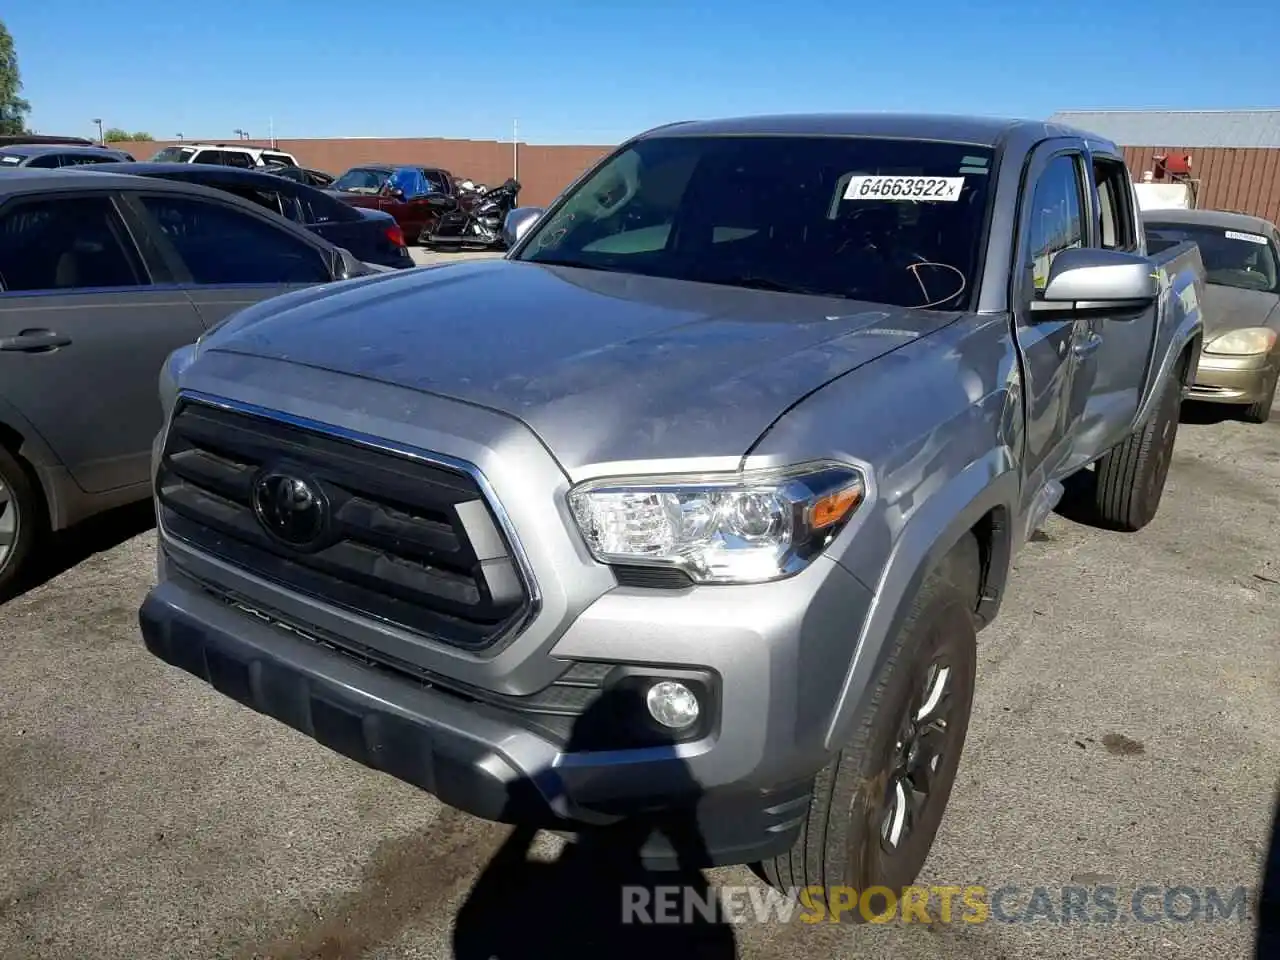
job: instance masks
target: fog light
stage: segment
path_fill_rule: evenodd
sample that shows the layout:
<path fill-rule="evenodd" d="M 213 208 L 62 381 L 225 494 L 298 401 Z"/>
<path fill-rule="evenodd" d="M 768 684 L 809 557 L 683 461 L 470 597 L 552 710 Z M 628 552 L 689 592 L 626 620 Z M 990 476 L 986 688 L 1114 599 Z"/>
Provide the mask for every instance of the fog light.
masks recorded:
<path fill-rule="evenodd" d="M 688 727 L 697 721 L 700 713 L 700 705 L 694 692 L 685 684 L 674 681 L 660 681 L 649 688 L 646 697 L 646 705 L 653 719 L 665 727 L 676 730 Z"/>

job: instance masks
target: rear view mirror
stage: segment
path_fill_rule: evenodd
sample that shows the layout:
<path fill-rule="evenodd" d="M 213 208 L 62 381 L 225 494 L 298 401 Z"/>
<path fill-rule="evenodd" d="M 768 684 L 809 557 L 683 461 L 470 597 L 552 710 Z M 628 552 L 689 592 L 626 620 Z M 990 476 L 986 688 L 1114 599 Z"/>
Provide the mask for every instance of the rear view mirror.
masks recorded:
<path fill-rule="evenodd" d="M 543 208 L 531 207 L 520 207 L 510 211 L 505 218 L 502 229 L 502 239 L 505 245 L 509 248 L 515 245 L 532 227 L 544 212 Z"/>
<path fill-rule="evenodd" d="M 1089 248 L 1069 248 L 1058 253 L 1052 262 L 1044 291 L 1031 304 L 1032 312 L 1119 312 L 1139 310 L 1152 304 L 1159 293 L 1157 277 L 1151 261 L 1144 256 L 1121 251 Z"/>
<path fill-rule="evenodd" d="M 363 275 L 367 272 L 364 267 L 363 263 L 345 248 L 337 247 L 332 254 L 331 265 L 331 275 L 334 280 L 344 280 Z"/>

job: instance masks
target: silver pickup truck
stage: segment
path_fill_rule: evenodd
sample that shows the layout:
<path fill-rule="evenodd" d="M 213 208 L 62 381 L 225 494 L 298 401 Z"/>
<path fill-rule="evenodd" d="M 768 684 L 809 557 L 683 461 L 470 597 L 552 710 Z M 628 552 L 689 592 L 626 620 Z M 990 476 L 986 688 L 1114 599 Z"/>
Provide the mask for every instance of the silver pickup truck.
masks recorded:
<path fill-rule="evenodd" d="M 166 426 L 154 449 L 160 573 L 139 614 L 147 648 L 231 697 L 478 817 L 574 832 L 643 827 L 642 859 L 652 867 L 756 862 L 776 885 L 902 886 L 914 880 L 930 848 L 955 778 L 974 693 L 977 634 L 1000 610 L 1015 553 L 1058 502 L 1066 478 L 1088 470 L 1099 524 L 1136 531 L 1156 515 L 1201 337 L 1202 262 L 1192 242 L 1147 257 L 1130 176 L 1114 143 L 1041 122 L 877 115 L 757 118 L 667 125 L 623 144 L 545 210 L 511 216 L 527 227 L 504 259 L 450 264 L 288 294 L 245 310 L 169 360 L 161 380 Z"/>

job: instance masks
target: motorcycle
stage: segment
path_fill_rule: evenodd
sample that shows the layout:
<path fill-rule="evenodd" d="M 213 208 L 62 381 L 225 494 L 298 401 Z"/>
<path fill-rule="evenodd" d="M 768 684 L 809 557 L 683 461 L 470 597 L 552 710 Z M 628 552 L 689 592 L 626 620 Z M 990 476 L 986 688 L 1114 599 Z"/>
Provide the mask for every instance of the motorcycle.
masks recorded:
<path fill-rule="evenodd" d="M 480 193 L 460 192 L 460 196 L 432 196 L 426 202 L 438 212 L 438 216 L 424 228 L 418 242 L 426 247 L 448 247 L 478 250 L 501 250 L 504 246 L 501 233 L 506 216 L 515 206 L 521 186 L 518 181 L 510 178 L 500 186 Z"/>

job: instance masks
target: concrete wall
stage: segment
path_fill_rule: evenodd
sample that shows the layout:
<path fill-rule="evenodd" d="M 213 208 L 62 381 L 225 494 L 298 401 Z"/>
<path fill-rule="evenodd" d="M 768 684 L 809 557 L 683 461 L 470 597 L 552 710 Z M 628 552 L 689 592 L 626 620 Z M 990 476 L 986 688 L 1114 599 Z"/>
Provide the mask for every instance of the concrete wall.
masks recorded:
<path fill-rule="evenodd" d="M 295 155 L 301 165 L 320 169 L 336 175 L 355 165 L 370 162 L 418 164 L 436 166 L 450 170 L 455 176 L 495 186 L 511 175 L 518 159 L 517 178 L 522 186 L 519 202 L 524 205 L 545 205 L 585 169 L 610 150 L 611 146 L 572 146 L 519 144 L 515 159 L 512 144 L 493 141 L 450 140 L 437 138 L 343 139 L 277 139 L 277 148 Z M 152 143 L 116 143 L 111 146 L 126 150 L 139 160 L 147 159 L 160 149 L 178 141 L 159 141 Z M 238 141 L 244 145 L 268 147 L 268 141 Z M 187 142 L 238 142 L 233 140 L 199 141 L 189 137 Z"/>

